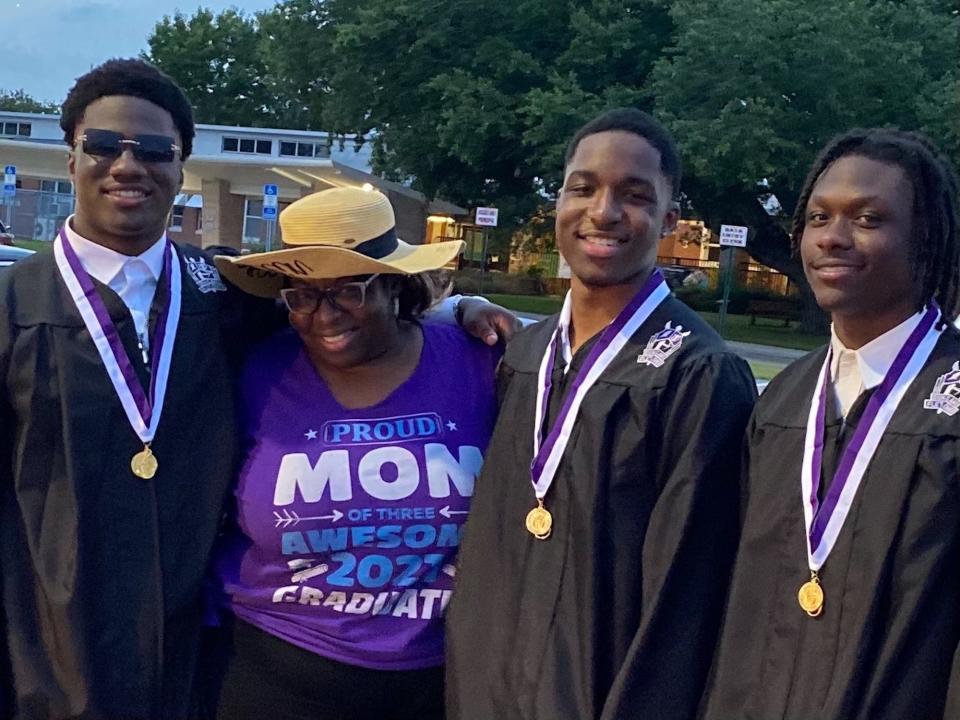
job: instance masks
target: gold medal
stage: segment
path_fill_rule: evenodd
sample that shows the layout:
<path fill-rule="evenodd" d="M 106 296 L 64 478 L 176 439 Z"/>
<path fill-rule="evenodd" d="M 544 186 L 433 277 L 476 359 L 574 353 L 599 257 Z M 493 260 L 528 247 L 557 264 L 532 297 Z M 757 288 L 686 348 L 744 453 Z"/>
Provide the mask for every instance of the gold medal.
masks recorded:
<path fill-rule="evenodd" d="M 131 461 L 131 467 L 133 474 L 142 479 L 147 480 L 152 479 L 156 474 L 158 467 L 158 462 L 148 443 L 142 451 L 135 454 Z"/>
<path fill-rule="evenodd" d="M 818 575 L 816 571 L 811 571 L 811 579 L 802 585 L 798 593 L 798 600 L 801 608 L 811 617 L 816 617 L 820 615 L 823 609 L 824 601 L 824 593 L 820 583 Z"/>
<path fill-rule="evenodd" d="M 552 514 L 544 507 L 542 499 L 538 499 L 538 506 L 529 511 L 526 517 L 525 522 L 527 530 L 537 539 L 542 540 L 549 538 L 552 530 Z"/>

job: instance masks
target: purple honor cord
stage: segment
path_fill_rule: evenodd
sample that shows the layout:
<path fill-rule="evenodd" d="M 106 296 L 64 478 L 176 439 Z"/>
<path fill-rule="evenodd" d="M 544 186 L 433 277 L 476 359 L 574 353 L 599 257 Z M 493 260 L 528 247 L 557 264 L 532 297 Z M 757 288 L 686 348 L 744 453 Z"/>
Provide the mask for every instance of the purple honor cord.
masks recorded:
<path fill-rule="evenodd" d="M 660 270 L 654 269 L 647 281 L 611 323 L 604 329 L 577 372 L 560 410 L 545 440 L 543 440 L 543 423 L 546 418 L 556 353 L 560 342 L 561 326 L 567 314 L 565 307 L 541 365 L 538 398 L 537 426 L 535 430 L 534 458 L 531 464 L 531 475 L 538 499 L 542 499 L 551 484 L 584 395 L 633 334 L 670 293 Z"/>
<path fill-rule="evenodd" d="M 175 254 L 169 238 L 165 243 L 162 273 L 164 282 L 151 350 L 151 375 L 149 389 L 145 391 L 128 356 L 116 327 L 92 279 L 83 266 L 69 241 L 66 231 L 62 227 L 59 236 L 63 262 L 55 251 L 61 272 L 106 366 L 129 419 L 144 442 L 152 440 L 159 411 L 165 392 L 173 343 L 179 319 L 179 267 L 174 271 Z M 124 389 L 129 395 L 142 423 L 142 430 L 138 428 L 124 395 Z M 111 365 L 118 370 L 122 378 L 122 388 L 114 373 L 109 370 Z M 171 318 L 171 307 L 176 304 L 176 318 Z M 107 344 L 98 341 L 101 335 Z"/>
<path fill-rule="evenodd" d="M 870 398 L 866 408 L 842 456 L 822 506 L 818 500 L 818 491 L 821 482 L 825 436 L 825 410 L 829 371 L 833 349 L 828 350 L 816 393 L 815 424 L 811 454 L 809 446 L 805 455 L 809 457 L 809 493 L 805 500 L 808 505 L 805 511 L 808 527 L 809 548 L 812 570 L 818 570 L 829 553 L 849 510 L 849 505 L 880 439 L 908 385 L 912 382 L 927 359 L 939 334 L 933 327 L 941 314 L 935 305 L 931 305 L 925 312 L 921 319 L 897 354 L 883 381 Z M 825 546 L 824 539 L 831 524 L 834 531 Z M 835 519 L 839 505 L 842 511 Z M 905 374 L 910 365 L 911 372 Z"/>

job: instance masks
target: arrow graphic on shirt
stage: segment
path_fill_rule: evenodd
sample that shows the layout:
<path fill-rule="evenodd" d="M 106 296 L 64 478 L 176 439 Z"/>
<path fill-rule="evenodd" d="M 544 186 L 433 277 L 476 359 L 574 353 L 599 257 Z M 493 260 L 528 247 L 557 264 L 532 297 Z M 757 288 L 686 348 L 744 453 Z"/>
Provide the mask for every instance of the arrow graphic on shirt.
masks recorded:
<path fill-rule="evenodd" d="M 275 527 L 280 528 L 285 528 L 296 525 L 303 521 L 320 520 L 329 520 L 336 522 L 343 517 L 343 513 L 335 509 L 331 515 L 302 517 L 294 511 L 284 510 L 282 514 L 278 512 L 274 511 L 275 521 Z"/>
<path fill-rule="evenodd" d="M 468 511 L 458 511 L 450 510 L 449 505 L 447 505 L 440 509 L 439 512 L 441 515 L 449 519 L 453 515 L 464 515 L 468 514 Z"/>

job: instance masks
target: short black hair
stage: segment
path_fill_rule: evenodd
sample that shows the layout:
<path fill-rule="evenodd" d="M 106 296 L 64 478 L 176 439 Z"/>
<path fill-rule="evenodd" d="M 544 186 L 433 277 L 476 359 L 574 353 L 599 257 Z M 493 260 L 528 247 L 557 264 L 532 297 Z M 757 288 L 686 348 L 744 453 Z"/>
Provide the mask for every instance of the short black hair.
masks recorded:
<path fill-rule="evenodd" d="M 405 320 L 417 320 L 439 300 L 446 295 L 451 283 L 449 278 L 444 271 L 428 271 L 411 275 L 393 274 L 381 276 L 380 280 L 395 283 L 394 287 L 398 295 L 398 318 Z"/>
<path fill-rule="evenodd" d="M 833 138 L 817 157 L 803 185 L 792 220 L 791 241 L 794 251 L 798 252 L 806 221 L 806 209 L 815 184 L 831 164 L 843 156 L 858 156 L 900 167 L 912 185 L 914 198 L 911 255 L 914 277 L 921 282 L 921 302 L 937 301 L 944 313 L 944 321 L 952 321 L 958 310 L 958 289 L 960 285 L 960 239 L 958 235 L 958 181 L 956 173 L 950 162 L 924 134 L 887 128 L 853 129 Z"/>
<path fill-rule="evenodd" d="M 606 111 L 595 117 L 580 128 L 567 145 L 564 162 L 565 166 L 569 164 L 582 140 L 588 136 L 609 131 L 621 131 L 634 134 L 644 139 L 660 153 L 660 169 L 671 185 L 673 199 L 679 196 L 682 174 L 682 166 L 678 150 L 671 134 L 659 121 L 650 114 L 634 108 L 617 108 Z"/>
<path fill-rule="evenodd" d="M 69 92 L 62 108 L 60 122 L 66 144 L 73 146 L 76 126 L 82 121 L 86 108 L 100 97 L 124 95 L 136 97 L 150 102 L 169 112 L 180 135 L 181 143 L 181 159 L 186 160 L 192 152 L 195 129 L 191 105 L 184 92 L 174 80 L 150 63 L 139 59 L 111 59 L 78 78 Z"/>

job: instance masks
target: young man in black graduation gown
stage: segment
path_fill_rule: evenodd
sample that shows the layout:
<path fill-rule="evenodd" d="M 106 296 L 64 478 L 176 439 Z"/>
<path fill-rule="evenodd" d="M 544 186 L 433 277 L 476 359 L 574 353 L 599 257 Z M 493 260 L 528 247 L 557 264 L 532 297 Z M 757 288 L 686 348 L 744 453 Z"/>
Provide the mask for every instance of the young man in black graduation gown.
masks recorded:
<path fill-rule="evenodd" d="M 250 341 L 276 327 L 276 311 L 223 284 L 210 259 L 195 248 L 174 246 L 167 255 L 165 228 L 195 133 L 188 99 L 170 78 L 140 60 L 112 60 L 80 78 L 65 102 L 62 117 L 77 208 L 51 252 L 39 253 L 6 271 L 0 279 L 0 575 L 4 635 L 0 650 L 0 717 L 21 720 L 179 720 L 194 716 L 192 691 L 201 623 L 201 588 L 209 554 L 235 467 L 234 368 Z M 469 303 L 464 324 L 486 332 L 506 332 L 511 318 Z M 152 395 L 152 433 L 138 429 L 138 388 L 143 398 Z M 112 366 L 123 377 L 114 383 L 105 368 Z"/>
<path fill-rule="evenodd" d="M 5 653 L 11 666 L 1 716 L 20 719 L 87 718 L 188 718 L 200 618 L 199 590 L 234 464 L 233 390 L 229 348 L 243 349 L 240 304 L 199 250 L 178 247 L 181 286 L 179 318 L 160 423 L 150 448 L 159 465 L 152 480 L 135 476 L 130 462 L 145 446 L 134 431 L 51 250 L 37 254 L 6 271 L 0 283 L 0 575 L 2 579 Z M 194 132 L 190 107 L 180 88 L 151 66 L 135 61 L 112 61 L 80 78 L 65 102 L 61 121 L 70 150 L 69 167 L 77 198 L 76 214 L 69 220 L 75 251 L 83 258 L 86 240 L 107 249 L 98 256 L 104 262 L 143 257 L 157 244 L 164 244 L 166 219 L 182 180 L 182 163 L 190 153 Z M 171 297 L 171 276 L 152 277 L 153 300 L 125 302 L 119 293 L 133 290 L 133 272 L 144 272 L 144 263 L 123 265 L 108 287 L 106 277 L 91 280 L 142 387 L 150 387 L 150 342 L 157 344 L 157 326 Z M 152 135 L 178 147 L 172 153 L 147 145 L 160 159 L 135 155 L 129 142 L 111 157 L 102 129 L 136 141 Z M 137 302 L 148 323 L 138 329 L 132 314 Z M 97 248 L 82 261 L 95 266 Z M 105 145 L 87 144 L 84 134 Z"/>
<path fill-rule="evenodd" d="M 667 131 L 650 116 L 635 110 L 616 110 L 599 116 L 576 135 L 569 148 L 556 222 L 557 242 L 572 270 L 568 311 L 521 332 L 510 344 L 500 369 L 501 411 L 471 507 L 448 622 L 447 709 L 452 720 L 551 720 L 599 718 L 688 718 L 695 711 L 712 654 L 736 540 L 741 437 L 756 394 L 750 370 L 701 319 L 659 285 L 654 265 L 660 237 L 675 227 L 680 173 L 677 151 Z M 538 407 L 545 407 L 541 432 L 554 470 L 553 481 L 535 493 L 531 471 Z M 643 301 L 636 322 L 617 333 L 626 339 L 605 368 L 592 352 L 612 341 L 608 330 L 617 326 L 645 294 L 658 302 Z M 565 441 L 553 434 L 577 396 L 575 385 L 591 382 Z M 549 390 L 542 390 L 538 376 L 545 357 L 553 360 Z M 559 322 L 568 329 L 569 341 L 551 341 Z"/>
<path fill-rule="evenodd" d="M 800 720 L 928 720 L 959 716 L 944 711 L 951 662 L 960 642 L 960 495 L 957 488 L 960 451 L 960 337 L 951 322 L 956 310 L 958 262 L 956 178 L 947 161 L 922 137 L 896 130 L 854 131 L 831 142 L 814 165 L 798 204 L 792 234 L 819 305 L 832 315 L 831 345 L 796 361 L 773 380 L 761 396 L 748 430 L 745 518 L 724 626 L 702 716 L 711 720 L 769 719 Z M 900 397 L 884 429 L 880 402 L 901 368 Z M 927 317 L 935 301 L 943 314 L 938 321 Z M 881 434 L 872 453 L 866 430 Z M 859 447 L 861 473 L 851 463 Z M 911 351 L 913 365 L 900 366 Z"/>

